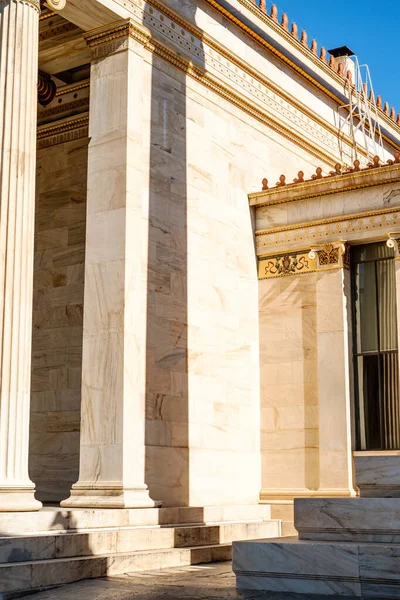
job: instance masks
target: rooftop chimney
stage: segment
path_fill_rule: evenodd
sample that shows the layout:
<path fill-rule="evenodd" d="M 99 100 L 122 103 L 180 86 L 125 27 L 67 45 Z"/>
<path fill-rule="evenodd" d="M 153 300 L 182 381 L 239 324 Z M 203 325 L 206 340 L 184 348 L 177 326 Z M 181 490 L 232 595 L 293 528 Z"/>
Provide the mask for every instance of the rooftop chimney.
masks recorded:
<path fill-rule="evenodd" d="M 355 66 L 354 61 L 349 57 L 354 56 L 354 52 L 346 46 L 335 48 L 328 51 L 334 59 L 334 66 L 336 71 L 338 70 L 339 64 L 343 64 L 343 69 L 344 77 L 350 71 L 352 78 L 352 82 L 354 83 L 356 78 L 355 75 Z"/>

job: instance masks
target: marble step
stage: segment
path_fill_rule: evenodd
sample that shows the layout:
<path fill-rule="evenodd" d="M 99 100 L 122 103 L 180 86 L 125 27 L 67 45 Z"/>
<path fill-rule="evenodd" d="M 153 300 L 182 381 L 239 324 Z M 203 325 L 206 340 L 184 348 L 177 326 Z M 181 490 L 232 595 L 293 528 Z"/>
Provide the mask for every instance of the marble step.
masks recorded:
<path fill-rule="evenodd" d="M 271 507 L 267 505 L 233 505 L 226 506 L 183 507 L 140 509 L 65 509 L 58 507 L 46 507 L 36 513 L 0 513 L 0 533 L 5 534 L 16 534 L 32 532 L 38 533 L 51 531 L 99 528 L 167 525 L 176 524 L 209 524 L 222 522 L 247 521 L 263 521 L 278 517 L 271 517 Z"/>
<path fill-rule="evenodd" d="M 400 498 L 303 498 L 295 500 L 295 525 L 301 539 L 319 541 L 338 541 L 390 543 L 400 544 Z"/>
<path fill-rule="evenodd" d="M 129 552 L 105 555 L 69 558 L 63 558 L 52 560 L 22 562 L 6 565 L 0 565 L 0 600 L 6 600 L 43 589 L 83 580 L 118 575 L 145 570 L 155 570 L 159 569 L 220 561 L 231 560 L 232 550 L 231 544 L 221 544 L 208 546 L 181 548 L 163 549 Z"/>
<path fill-rule="evenodd" d="M 252 523 L 222 523 L 218 525 L 206 526 L 184 526 L 148 528 L 144 527 L 139 528 L 99 529 L 89 531 L 77 532 L 68 531 L 59 533 L 49 533 L 45 535 L 9 536 L 0 538 L 0 564 L 94 555 L 99 555 L 137 551 L 205 546 L 230 543 L 235 540 L 246 539 L 257 539 L 281 536 L 280 520 L 266 522 Z"/>
<path fill-rule="evenodd" d="M 238 589 L 255 590 L 274 593 L 303 595 L 308 600 L 312 595 L 327 596 L 364 597 L 400 599 L 400 544 L 379 543 L 302 541 L 295 538 L 283 538 L 274 540 L 238 541 L 233 544 L 233 569 L 236 575 Z"/>

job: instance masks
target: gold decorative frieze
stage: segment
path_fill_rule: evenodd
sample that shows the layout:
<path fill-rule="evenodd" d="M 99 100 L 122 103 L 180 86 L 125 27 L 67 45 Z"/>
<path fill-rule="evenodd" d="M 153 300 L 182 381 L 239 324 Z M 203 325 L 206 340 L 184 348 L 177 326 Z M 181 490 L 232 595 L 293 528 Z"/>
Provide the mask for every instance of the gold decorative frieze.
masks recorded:
<path fill-rule="evenodd" d="M 323 219 L 274 228 L 256 231 L 256 238 L 257 248 L 260 255 L 263 253 L 263 248 L 271 248 L 271 246 L 277 246 L 289 244 L 294 242 L 301 244 L 313 244 L 313 239 L 317 243 L 336 236 L 342 236 L 347 238 L 349 234 L 373 231 L 381 231 L 389 228 L 398 226 L 400 223 L 400 207 L 391 207 L 393 208 L 383 209 Z"/>
<path fill-rule="evenodd" d="M 308 255 L 311 260 L 316 260 L 317 269 L 323 269 L 323 270 L 335 268 L 349 267 L 349 245 L 341 240 L 337 242 L 316 245 L 312 247 Z"/>
<path fill-rule="evenodd" d="M 258 261 L 258 279 L 264 279 L 291 276 L 315 272 L 321 270 L 329 270 L 341 268 L 349 268 L 350 260 L 350 246 L 347 242 L 340 240 L 340 241 L 317 245 L 314 246 L 309 250 L 294 251 L 275 255 L 261 256 Z"/>
<path fill-rule="evenodd" d="M 258 275 L 259 279 L 267 279 L 285 276 L 289 276 L 312 272 L 317 269 L 317 261 L 316 257 L 310 257 L 310 253 L 306 251 L 298 252 L 272 256 L 260 257 L 258 265 Z"/>

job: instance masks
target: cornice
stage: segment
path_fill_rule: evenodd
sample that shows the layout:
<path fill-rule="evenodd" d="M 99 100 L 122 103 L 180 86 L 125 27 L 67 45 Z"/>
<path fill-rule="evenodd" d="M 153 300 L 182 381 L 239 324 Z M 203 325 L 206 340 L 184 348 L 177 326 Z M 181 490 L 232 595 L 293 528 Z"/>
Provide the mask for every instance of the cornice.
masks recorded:
<path fill-rule="evenodd" d="M 269 89 L 306 116 L 322 127 L 328 132 L 337 137 L 337 128 L 311 110 L 291 94 L 283 90 L 270 79 L 231 53 L 211 36 L 185 20 L 177 13 L 157 0 L 147 0 L 147 4 L 156 8 L 175 21 L 182 27 L 194 35 L 198 37 L 218 54 L 237 66 L 249 76 Z M 349 136 L 342 134 L 342 139 L 350 148 L 354 143 Z M 362 149 L 358 149 L 359 153 L 367 158 L 367 152 Z M 304 51 L 304 47 L 295 39 L 301 50 Z M 251 5 L 254 12 L 258 15 L 257 8 Z M 338 77 L 337 78 L 343 85 L 343 81 Z M 332 74 L 329 69 L 329 73 Z"/>
<path fill-rule="evenodd" d="M 249 201 L 251 206 L 260 207 L 271 206 L 295 202 L 311 198 L 327 196 L 334 194 L 400 182 L 400 168 L 399 164 L 383 166 L 378 169 L 366 169 L 356 172 L 347 173 L 342 175 L 325 177 L 318 179 L 272 188 L 268 190 L 249 194 Z"/>
<path fill-rule="evenodd" d="M 244 112 L 267 126 L 304 150 L 309 154 L 325 162 L 326 164 L 334 166 L 336 162 L 335 158 L 331 155 L 316 147 L 316 145 L 295 132 L 291 129 L 272 117 L 264 110 L 256 106 L 244 97 L 233 91 L 221 82 L 215 77 L 197 67 L 190 61 L 177 54 L 153 38 L 148 41 L 147 48 L 155 54 L 171 63 L 185 73 L 240 109 Z"/>
<path fill-rule="evenodd" d="M 332 140 L 337 140 L 337 129 L 291 95 L 283 91 L 269 79 L 240 59 L 232 55 L 227 49 L 206 33 L 193 24 L 188 22 L 173 10 L 166 6 L 159 0 L 146 0 L 147 9 L 141 4 L 132 0 L 116 0 L 120 5 L 129 9 L 136 20 L 131 20 L 138 26 L 147 26 L 145 40 L 142 36 L 141 42 L 152 52 L 156 41 L 161 41 L 154 36 L 157 32 L 151 24 L 156 22 L 154 9 L 160 12 L 162 16 L 171 19 L 171 23 L 164 22 L 162 34 L 168 37 L 167 30 L 171 27 L 174 32 L 173 43 L 179 46 L 174 48 L 174 54 L 182 55 L 182 49 L 190 41 L 187 37 L 185 43 L 178 45 L 179 26 L 183 35 L 183 30 L 192 35 L 192 43 L 196 39 L 209 48 L 211 52 L 207 56 L 211 62 L 217 62 L 220 67 L 212 66 L 219 73 L 216 77 L 218 82 L 226 69 L 225 60 L 243 72 L 243 83 L 238 84 L 252 95 L 256 104 L 268 102 L 273 113 L 275 111 L 270 103 L 275 102 L 280 105 L 276 111 L 278 118 L 282 116 L 282 120 L 295 122 L 296 136 L 304 142 L 303 130 L 309 138 L 307 142 L 311 149 L 318 145 L 318 157 L 325 161 L 327 156 L 330 165 L 333 161 L 332 156 L 339 157 L 339 147 L 332 147 Z M 345 155 L 349 155 L 345 162 L 350 162 L 350 154 L 352 146 L 352 140 L 346 135 L 341 135 L 341 142 L 346 148 Z M 281 126 L 286 127 L 293 131 L 293 127 L 275 120 Z M 253 82 L 254 90 L 247 89 L 248 82 Z M 360 154 L 366 157 L 367 153 L 361 150 Z M 258 95 L 258 91 L 267 98 L 265 99 Z M 168 53 L 164 55 L 165 60 L 169 60 Z M 299 146 L 304 149 L 304 143 Z M 150 36 L 151 42 L 147 43 Z M 316 156 L 315 150 L 312 154 Z M 261 111 L 265 110 L 260 106 Z M 338 80 L 342 82 L 338 75 Z"/>
<path fill-rule="evenodd" d="M 132 19 L 128 19 L 92 31 L 84 36 L 93 53 L 94 58 L 98 58 L 112 52 L 127 50 L 129 38 L 136 39 L 144 48 L 170 63 L 183 72 L 237 107 L 243 112 L 269 127 L 310 154 L 327 164 L 333 166 L 336 162 L 334 157 L 316 146 L 314 142 L 306 140 L 303 136 L 283 124 L 246 98 L 223 83 L 216 77 L 196 66 L 193 61 L 180 54 L 153 36 L 149 30 Z"/>
<path fill-rule="evenodd" d="M 127 50 L 129 47 L 129 39 L 135 40 L 146 47 L 151 36 L 151 32 L 145 27 L 132 19 L 124 19 L 108 25 L 92 30 L 83 36 L 89 48 L 91 49 L 94 59 L 100 58 L 114 52 Z"/>
<path fill-rule="evenodd" d="M 224 17 L 233 23 L 258 43 L 265 48 L 299 74 L 299 75 L 341 106 L 344 103 L 340 97 L 318 81 L 274 46 L 265 40 L 233 14 L 221 6 L 217 0 L 204 0 L 202 1 L 211 6 L 218 12 L 224 15 Z M 237 0 L 244 6 L 255 15 L 265 24 L 285 39 L 293 48 L 301 53 L 306 59 L 311 61 L 315 67 L 320 69 L 342 88 L 346 82 L 326 64 L 323 62 L 289 32 L 285 31 L 280 25 L 261 12 L 257 6 L 250 0 Z M 378 108 L 379 116 L 388 126 L 397 130 L 400 136 L 400 128 L 383 110 Z M 382 133 L 383 138 L 389 145 L 397 150 L 400 150 L 400 144 L 397 144 L 392 140 Z"/>
<path fill-rule="evenodd" d="M 211 6 L 217 11 L 223 14 L 229 21 L 233 23 L 258 43 L 290 67 L 317 88 L 337 103 L 341 103 L 340 99 L 332 92 L 313 78 L 271 44 L 261 37 L 244 23 L 237 17 L 229 11 L 220 6 L 217 0 L 202 0 L 207 4 Z M 263 22 L 270 27 L 275 27 L 279 34 L 284 36 L 286 41 L 289 41 L 292 46 L 303 54 L 308 60 L 314 60 L 316 66 L 323 69 L 325 65 L 317 63 L 317 58 L 310 56 L 308 50 L 300 44 L 301 43 L 288 33 L 280 29 L 278 25 L 273 23 L 268 17 L 259 11 L 256 6 L 252 5 L 249 0 L 239 0 L 240 3 L 252 12 Z M 343 80 L 326 66 L 326 73 L 343 87 Z"/>

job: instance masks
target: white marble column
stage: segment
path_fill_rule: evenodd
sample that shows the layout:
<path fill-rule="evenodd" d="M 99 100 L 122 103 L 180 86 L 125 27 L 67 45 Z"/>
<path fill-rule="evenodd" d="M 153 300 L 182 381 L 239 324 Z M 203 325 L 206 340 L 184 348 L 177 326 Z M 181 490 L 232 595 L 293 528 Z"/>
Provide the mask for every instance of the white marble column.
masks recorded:
<path fill-rule="evenodd" d="M 350 272 L 347 265 L 348 251 L 346 244 L 341 241 L 336 243 L 314 248 L 311 253 L 317 257 L 316 311 L 318 370 L 319 449 L 319 486 L 318 495 L 335 496 L 355 495 L 352 452 L 353 427 L 352 386 L 353 376 L 352 353 L 351 292 Z"/>
<path fill-rule="evenodd" d="M 80 468 L 79 481 L 73 486 L 70 498 L 61 504 L 67 507 L 89 507 L 130 508 L 155 506 L 149 495 L 145 480 L 145 437 L 146 329 L 147 297 L 148 214 L 150 148 L 151 76 L 150 53 L 143 47 L 148 35 L 144 29 L 128 20 L 90 32 L 85 37 L 92 50 L 90 118 L 88 172 L 87 222 L 84 311 Z"/>
<path fill-rule="evenodd" d="M 0 428 L 0 511 L 24 511 L 37 510 L 42 506 L 34 497 L 35 488 L 28 475 L 28 452 L 30 396 L 34 230 L 37 87 L 38 61 L 38 34 L 39 0 L 0 0 L 0 240 Z"/>

